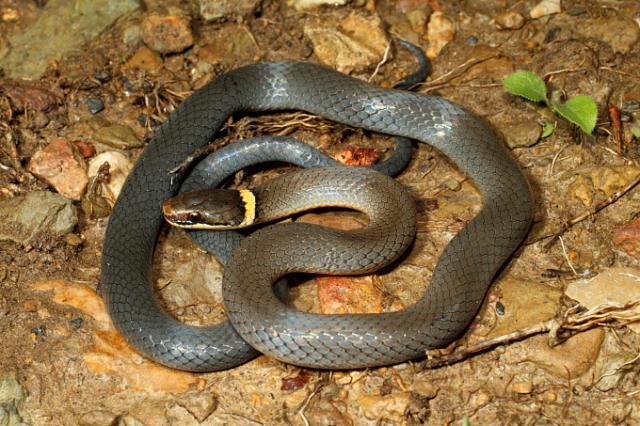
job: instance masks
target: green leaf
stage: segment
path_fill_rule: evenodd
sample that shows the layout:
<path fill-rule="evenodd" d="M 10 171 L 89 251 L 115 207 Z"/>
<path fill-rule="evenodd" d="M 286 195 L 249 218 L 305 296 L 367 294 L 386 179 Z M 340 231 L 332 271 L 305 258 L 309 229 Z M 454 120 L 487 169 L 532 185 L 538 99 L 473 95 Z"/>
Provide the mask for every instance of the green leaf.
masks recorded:
<path fill-rule="evenodd" d="M 579 126 L 584 133 L 591 134 L 595 128 L 597 117 L 597 106 L 593 99 L 589 96 L 584 95 L 580 95 L 570 98 L 565 104 L 557 103 L 553 103 L 552 108 L 559 114 L 569 121 Z"/>
<path fill-rule="evenodd" d="M 467 416 L 464 416 L 462 420 L 462 426 L 471 426 L 471 424 Z"/>
<path fill-rule="evenodd" d="M 640 127 L 631 127 L 630 132 L 631 130 L 632 135 L 637 139 L 640 139 Z"/>
<path fill-rule="evenodd" d="M 519 70 L 506 77 L 503 81 L 503 86 L 506 91 L 514 95 L 520 96 L 535 102 L 548 102 L 546 94 L 547 89 L 543 80 L 537 75 L 531 72 Z"/>
<path fill-rule="evenodd" d="M 541 137 L 542 139 L 546 138 L 552 134 L 555 131 L 557 124 L 556 122 L 545 122 L 543 125 Z"/>

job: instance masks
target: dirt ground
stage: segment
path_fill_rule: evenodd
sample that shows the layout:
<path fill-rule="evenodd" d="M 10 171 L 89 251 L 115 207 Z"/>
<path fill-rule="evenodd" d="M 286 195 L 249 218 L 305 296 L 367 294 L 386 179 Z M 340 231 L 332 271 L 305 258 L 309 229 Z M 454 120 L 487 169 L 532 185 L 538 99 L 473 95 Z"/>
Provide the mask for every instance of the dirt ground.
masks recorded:
<path fill-rule="evenodd" d="M 101 250 L 110 207 L 102 182 L 93 177 L 69 206 L 78 217 L 69 231 L 56 233 L 48 226 L 22 243 L 11 217 L 2 217 L 1 233 L 15 235 L 0 241 L 0 425 L 215 425 L 219 424 L 366 425 L 425 424 L 628 425 L 640 423 L 639 330 L 625 326 L 626 307 L 577 320 L 583 309 L 564 314 L 584 296 L 585 285 L 601 282 L 610 298 L 622 287 L 623 304 L 640 298 L 640 191 L 640 141 L 631 130 L 640 127 L 640 3 L 632 0 L 562 1 L 561 12 L 534 18 L 529 14 L 538 1 L 505 0 L 471 1 L 373 0 L 298 10 L 284 1 L 266 0 L 255 10 L 206 21 L 196 2 L 149 0 L 102 30 L 81 48 L 49 62 L 44 74 L 26 85 L 6 70 L 0 77 L 0 202 L 6 204 L 34 192 L 65 192 L 33 171 L 33 156 L 55 140 L 72 141 L 80 175 L 63 184 L 75 185 L 96 153 L 116 152 L 133 165 L 158 126 L 184 98 L 221 73 L 255 61 L 288 59 L 321 62 L 323 51 L 310 29 L 342 27 L 344 37 L 358 40 L 358 29 L 349 32 L 347 22 L 381 22 L 382 34 L 400 36 L 430 50 L 433 72 L 415 91 L 455 101 L 487 120 L 502 133 L 529 180 L 536 201 L 534 226 L 526 240 L 497 278 L 469 331 L 457 344 L 460 348 L 543 324 L 539 332 L 435 368 L 424 359 L 384 368 L 330 372 L 296 368 L 263 356 L 233 370 L 204 374 L 179 372 L 153 364 L 128 347 L 112 327 L 98 295 Z M 419 232 L 413 248 L 394 269 L 355 280 L 355 290 L 344 290 L 357 300 L 341 300 L 330 290 L 345 283 L 309 279 L 292 290 L 292 303 L 300 309 L 324 312 L 329 308 L 378 312 L 404 308 L 422 294 L 443 246 L 480 207 L 481 197 L 470 182 L 438 151 L 420 143 L 407 170 L 397 179 L 411 189 L 419 208 Z M 220 296 L 221 267 L 179 231 L 166 229 L 162 232 L 154 269 L 158 293 L 171 313 L 190 324 L 210 323 L 225 317 Z M 392 139 L 296 112 L 234 117 L 221 136 L 226 142 L 264 133 L 292 135 L 335 156 L 350 145 L 373 148 L 384 157 L 393 145 Z M 594 134 L 587 135 L 545 107 L 505 93 L 500 81 L 518 68 L 533 71 L 562 96 L 591 95 L 600 111 Z M 412 55 L 393 45 L 385 62 L 376 68 L 384 44 L 362 49 L 364 60 L 336 59 L 339 70 L 388 88 L 416 67 Z M 0 60 L 8 54 L 9 40 L 37 23 L 47 1 L 0 0 Z M 139 36 L 151 14 L 169 16 L 169 28 L 194 39 L 176 52 L 162 51 L 168 42 Z M 258 167 L 235 177 L 236 184 L 248 186 L 293 168 L 281 165 L 267 170 Z M 547 329 L 559 323 L 576 325 L 575 336 L 551 349 Z M 361 218 L 347 213 L 308 215 L 306 219 L 345 226 Z M 551 136 L 540 138 L 541 122 L 558 123 Z M 130 129 L 111 140 L 103 135 L 116 124 Z M 622 285 L 622 275 L 637 281 Z"/>

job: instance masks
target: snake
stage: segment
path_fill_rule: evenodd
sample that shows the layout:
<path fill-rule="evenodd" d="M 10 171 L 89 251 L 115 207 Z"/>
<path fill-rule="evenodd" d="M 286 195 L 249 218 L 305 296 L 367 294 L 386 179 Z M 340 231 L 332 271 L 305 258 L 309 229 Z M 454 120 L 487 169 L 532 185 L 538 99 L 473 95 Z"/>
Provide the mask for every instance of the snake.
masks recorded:
<path fill-rule="evenodd" d="M 289 363 L 316 368 L 360 368 L 392 364 L 422 357 L 428 349 L 443 347 L 462 334 L 477 312 L 494 277 L 524 239 L 532 221 L 532 197 L 524 174 L 491 127 L 483 120 L 458 105 L 441 98 L 392 89 L 383 89 L 315 63 L 287 61 L 250 64 L 219 76 L 184 100 L 158 129 L 130 173 L 113 208 L 103 243 L 100 289 L 115 327 L 133 347 L 149 358 L 167 366 L 193 371 L 208 371 L 228 368 L 254 356 L 256 350 Z M 151 266 L 158 233 L 163 221 L 162 202 L 177 193 L 186 173 L 172 173 L 186 156 L 212 140 L 229 117 L 241 112 L 300 110 L 341 123 L 379 133 L 413 139 L 438 149 L 465 173 L 483 196 L 480 211 L 445 246 L 432 273 L 425 293 L 412 305 L 400 311 L 377 314 L 323 315 L 299 312 L 283 303 L 273 292 L 270 285 L 293 266 L 290 247 L 260 252 L 247 251 L 263 233 L 276 232 L 265 227 L 242 241 L 229 260 L 223 279 L 223 299 L 232 327 L 209 326 L 189 327 L 167 314 L 156 298 L 152 286 Z M 258 258 L 270 271 L 245 267 L 243 256 Z M 310 250 L 297 249 L 302 256 Z"/>

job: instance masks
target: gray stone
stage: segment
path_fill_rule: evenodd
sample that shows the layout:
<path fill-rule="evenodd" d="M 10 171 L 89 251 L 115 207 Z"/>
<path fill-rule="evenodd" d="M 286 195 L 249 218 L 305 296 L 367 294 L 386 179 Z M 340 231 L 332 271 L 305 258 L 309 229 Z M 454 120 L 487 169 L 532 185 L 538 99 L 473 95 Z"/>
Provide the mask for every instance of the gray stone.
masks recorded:
<path fill-rule="evenodd" d="M 115 148 L 122 149 L 129 149 L 143 146 L 143 142 L 138 139 L 134 132 L 129 126 L 115 124 L 100 128 L 94 133 L 93 138 L 96 142 L 102 143 Z"/>
<path fill-rule="evenodd" d="M 26 397 L 26 393 L 17 380 L 14 373 L 8 373 L 0 376 L 0 425 L 5 426 L 27 426 L 23 422 L 18 409 L 20 405 Z"/>
<path fill-rule="evenodd" d="M 85 103 L 91 113 L 91 114 L 95 114 L 103 110 L 104 108 L 104 104 L 103 100 L 99 97 L 94 97 L 86 100 Z"/>
<path fill-rule="evenodd" d="M 200 10 L 200 14 L 202 18 L 208 21 L 221 19 L 225 18 L 236 17 L 236 16 L 245 18 L 253 15 L 260 6 L 263 0 L 199 0 Z"/>
<path fill-rule="evenodd" d="M 23 196 L 17 197 L 0 202 L 0 215 L 3 219 L 0 223 L 0 241 L 10 241 L 22 245 L 27 245 L 33 242 L 39 236 L 48 235 L 59 237 L 71 232 L 78 222 L 76 208 L 71 201 L 57 194 L 47 191 L 36 191 Z"/>
<path fill-rule="evenodd" d="M 8 77 L 15 78 L 37 79 L 43 74 L 51 60 L 58 60 L 67 54 L 78 49 L 87 42 L 93 39 L 117 19 L 129 14 L 139 8 L 139 0 L 105 0 L 83 1 L 49 0 L 34 25 L 24 32 L 13 37 L 9 41 L 12 47 L 10 52 L 0 61 L 0 66 Z"/>

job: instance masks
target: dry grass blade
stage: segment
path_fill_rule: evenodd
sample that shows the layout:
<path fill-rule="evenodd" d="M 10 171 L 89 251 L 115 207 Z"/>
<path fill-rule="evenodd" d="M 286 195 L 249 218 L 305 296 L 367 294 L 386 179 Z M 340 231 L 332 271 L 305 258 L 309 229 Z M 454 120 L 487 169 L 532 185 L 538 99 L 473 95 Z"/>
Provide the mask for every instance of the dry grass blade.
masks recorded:
<path fill-rule="evenodd" d="M 462 75 L 475 65 L 500 56 L 496 54 L 478 58 L 472 58 L 454 68 L 450 71 L 428 82 L 422 83 L 418 85 L 420 93 L 427 93 L 439 89 L 448 85 L 450 81 Z"/>

